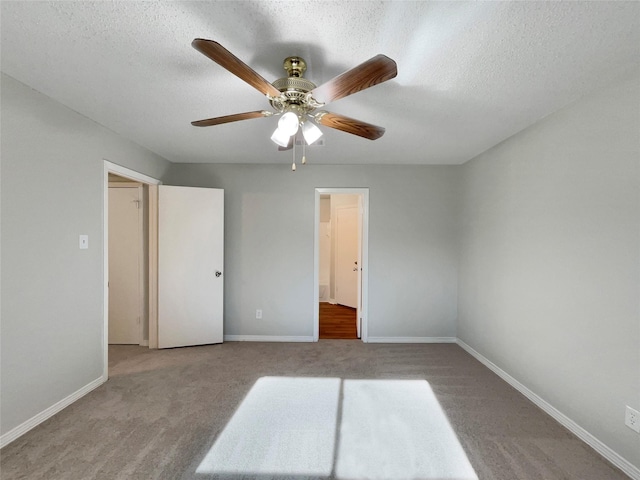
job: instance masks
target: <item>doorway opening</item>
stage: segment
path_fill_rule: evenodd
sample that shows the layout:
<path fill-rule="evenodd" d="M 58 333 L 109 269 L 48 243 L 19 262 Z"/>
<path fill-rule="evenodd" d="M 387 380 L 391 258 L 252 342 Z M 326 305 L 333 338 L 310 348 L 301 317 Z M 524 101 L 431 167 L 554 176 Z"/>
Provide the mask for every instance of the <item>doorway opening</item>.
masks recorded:
<path fill-rule="evenodd" d="M 108 362 L 109 344 L 123 344 L 157 348 L 157 338 L 154 338 L 152 324 L 157 315 L 157 263 L 156 259 L 157 231 L 157 187 L 161 181 L 105 160 L 104 165 L 104 195 L 103 210 L 104 236 L 103 240 L 104 280 L 103 378 L 108 378 Z"/>
<path fill-rule="evenodd" d="M 367 342 L 368 244 L 368 188 L 316 188 L 315 193 L 315 221 L 314 306 L 314 341 L 321 339 L 360 339 Z"/>

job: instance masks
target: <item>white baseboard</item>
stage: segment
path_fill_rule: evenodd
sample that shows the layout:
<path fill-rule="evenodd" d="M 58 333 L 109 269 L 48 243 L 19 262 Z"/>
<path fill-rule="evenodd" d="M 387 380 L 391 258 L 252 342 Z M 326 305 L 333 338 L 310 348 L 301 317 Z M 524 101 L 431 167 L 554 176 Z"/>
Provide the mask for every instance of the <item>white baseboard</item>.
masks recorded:
<path fill-rule="evenodd" d="M 73 403 L 88 393 L 104 383 L 108 378 L 101 376 L 70 395 L 44 410 L 1 436 L 0 437 L 0 448 L 4 447 L 46 420 Z"/>
<path fill-rule="evenodd" d="M 224 335 L 224 341 L 239 341 L 262 342 L 313 342 L 313 336 L 282 336 L 260 335 Z"/>
<path fill-rule="evenodd" d="M 369 336 L 367 339 L 367 343 L 456 343 L 456 337 L 373 337 Z"/>
<path fill-rule="evenodd" d="M 606 459 L 617 467 L 634 480 L 640 480 L 640 469 L 635 466 L 614 451 L 572 420 L 518 381 L 492 362 L 461 340 L 457 338 L 457 344 L 513 387 L 584 442 L 590 446 Z"/>

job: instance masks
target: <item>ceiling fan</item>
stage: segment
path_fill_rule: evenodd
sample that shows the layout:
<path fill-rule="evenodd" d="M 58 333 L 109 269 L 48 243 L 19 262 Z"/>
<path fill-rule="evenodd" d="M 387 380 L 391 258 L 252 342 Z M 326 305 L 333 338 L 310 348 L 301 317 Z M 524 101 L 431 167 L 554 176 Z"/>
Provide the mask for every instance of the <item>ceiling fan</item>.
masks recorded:
<path fill-rule="evenodd" d="M 190 122 L 195 126 L 203 127 L 262 117 L 280 116 L 278 126 L 271 139 L 283 149 L 291 148 L 296 134 L 301 128 L 306 144 L 312 144 L 323 134 L 315 123 L 372 140 L 380 138 L 385 132 L 384 128 L 370 124 L 341 115 L 318 109 L 328 103 L 358 92 L 393 78 L 397 75 L 396 62 L 382 54 L 376 56 L 319 86 L 303 77 L 307 63 L 299 56 L 286 57 L 283 68 L 287 71 L 288 76 L 270 83 L 217 42 L 210 40 L 197 38 L 191 43 L 194 48 L 265 95 L 271 104 L 273 111 L 260 110 L 218 117 Z"/>

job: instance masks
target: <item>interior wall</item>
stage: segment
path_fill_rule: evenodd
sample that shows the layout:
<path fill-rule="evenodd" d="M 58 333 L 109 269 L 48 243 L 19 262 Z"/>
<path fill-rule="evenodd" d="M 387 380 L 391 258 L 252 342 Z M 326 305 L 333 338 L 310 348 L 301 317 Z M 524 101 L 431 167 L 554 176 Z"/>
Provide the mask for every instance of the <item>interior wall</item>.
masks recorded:
<path fill-rule="evenodd" d="M 625 405 L 640 409 L 640 308 L 638 299 L 640 280 L 640 76 L 631 79 L 582 100 L 550 116 L 463 166 L 458 337 L 636 466 L 640 468 L 640 436 L 624 425 Z"/>
<path fill-rule="evenodd" d="M 173 185 L 225 188 L 225 335 L 313 336 L 314 290 L 314 226 L 315 188 L 368 187 L 370 194 L 369 264 L 369 337 L 431 337 L 454 336 L 457 313 L 457 253 L 455 240 L 457 189 L 456 166 L 369 166 L 307 165 L 292 173 L 287 162 L 280 165 L 175 164 L 170 169 L 166 181 Z M 255 309 L 263 309 L 263 319 L 255 319 Z"/>
<path fill-rule="evenodd" d="M 1 193 L 2 266 L 1 275 L 1 328 L 0 431 L 3 435 L 102 376 L 103 294 L 103 213 L 104 158 L 155 178 L 161 178 L 169 165 L 168 161 L 127 140 L 60 104 L 3 74 L 0 82 L 2 127 L 0 141 L 2 162 Z M 89 235 L 89 248 L 81 251 L 78 246 L 78 234 Z"/>

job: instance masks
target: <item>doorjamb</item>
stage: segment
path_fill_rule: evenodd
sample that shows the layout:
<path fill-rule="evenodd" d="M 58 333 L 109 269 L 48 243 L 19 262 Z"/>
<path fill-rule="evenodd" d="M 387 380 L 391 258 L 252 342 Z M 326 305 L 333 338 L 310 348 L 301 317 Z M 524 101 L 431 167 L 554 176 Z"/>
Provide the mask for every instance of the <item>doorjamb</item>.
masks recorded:
<path fill-rule="evenodd" d="M 103 170 L 103 331 L 102 335 L 103 361 L 103 373 L 102 377 L 105 382 L 108 378 L 108 303 L 109 296 L 108 289 L 108 275 L 109 271 L 108 254 L 108 203 L 109 183 L 108 176 L 110 172 L 131 180 L 149 185 L 158 185 L 162 183 L 160 180 L 146 175 L 103 159 L 104 163 Z M 151 205 L 155 203 L 156 199 L 152 199 L 150 187 L 149 204 L 149 212 L 152 212 Z M 149 281 L 149 290 L 150 302 L 153 281 L 150 274 Z M 149 268 L 151 272 L 153 262 L 150 249 L 150 257 Z M 149 238 L 153 237 L 150 226 Z"/>
<path fill-rule="evenodd" d="M 361 291 L 362 299 L 362 306 L 361 339 L 364 343 L 368 342 L 368 247 L 369 225 L 369 188 L 315 188 L 314 240 L 314 327 L 313 338 L 316 343 L 319 339 L 319 234 L 320 212 L 320 195 L 351 194 L 362 195 L 362 237 L 361 241 L 362 257 L 361 263 L 362 273 Z"/>

